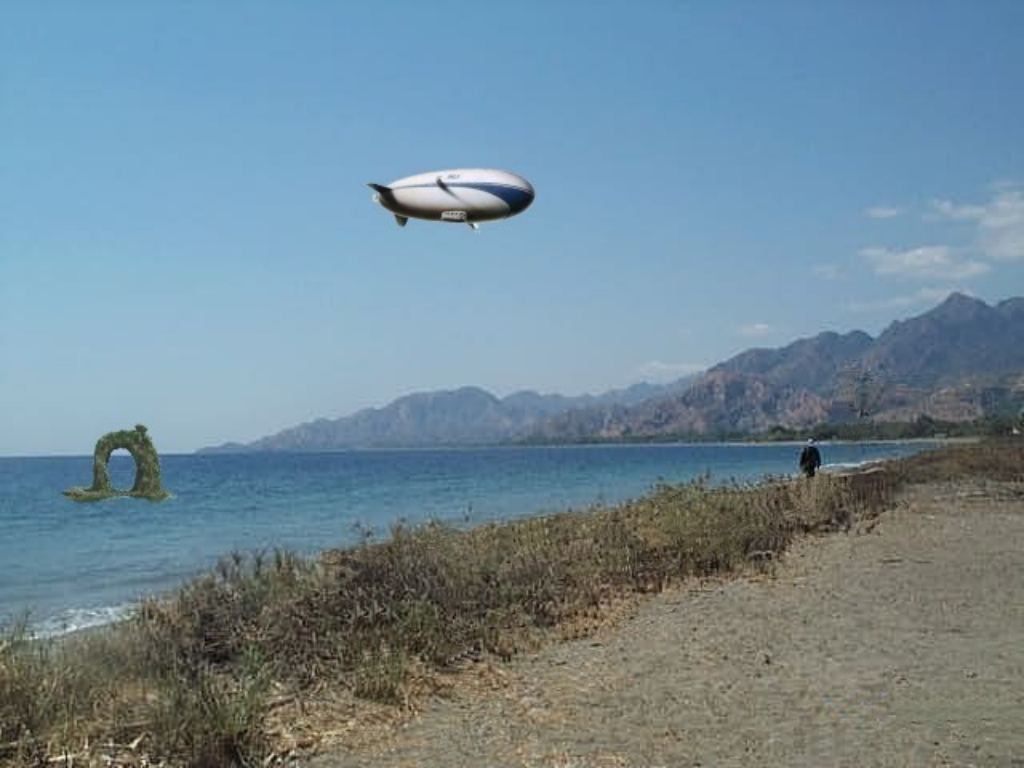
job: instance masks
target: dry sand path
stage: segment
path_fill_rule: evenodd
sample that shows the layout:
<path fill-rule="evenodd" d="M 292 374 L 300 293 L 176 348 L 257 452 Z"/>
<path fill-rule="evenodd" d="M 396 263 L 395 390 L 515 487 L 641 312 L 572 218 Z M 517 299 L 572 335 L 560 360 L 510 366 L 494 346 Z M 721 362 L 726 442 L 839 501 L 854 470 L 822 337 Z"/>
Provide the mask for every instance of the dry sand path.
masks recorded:
<path fill-rule="evenodd" d="M 767 576 L 705 583 L 668 592 L 643 603 L 631 619 L 589 638 L 554 646 L 495 671 L 488 664 L 475 664 L 467 673 L 477 684 L 457 686 L 451 698 L 430 700 L 420 714 L 382 740 L 357 750 L 340 749 L 314 759 L 314 766 L 857 766 L 1024 766 L 1024 488 L 978 484 L 967 486 L 929 486 L 912 489 L 895 511 L 884 514 L 873 529 L 802 540 Z"/>

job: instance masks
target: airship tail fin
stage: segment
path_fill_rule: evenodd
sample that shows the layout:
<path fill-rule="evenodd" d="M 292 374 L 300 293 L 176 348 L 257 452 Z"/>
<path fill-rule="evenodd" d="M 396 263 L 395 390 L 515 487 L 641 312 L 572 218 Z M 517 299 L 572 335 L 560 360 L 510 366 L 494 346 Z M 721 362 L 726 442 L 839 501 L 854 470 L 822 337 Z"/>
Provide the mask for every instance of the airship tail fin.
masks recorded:
<path fill-rule="evenodd" d="M 380 184 L 372 183 L 368 183 L 369 187 L 378 193 L 382 195 L 389 195 L 393 192 L 388 186 Z"/>
<path fill-rule="evenodd" d="M 396 214 L 395 215 L 395 219 L 398 226 L 402 227 L 406 226 L 408 221 L 408 217 Z"/>

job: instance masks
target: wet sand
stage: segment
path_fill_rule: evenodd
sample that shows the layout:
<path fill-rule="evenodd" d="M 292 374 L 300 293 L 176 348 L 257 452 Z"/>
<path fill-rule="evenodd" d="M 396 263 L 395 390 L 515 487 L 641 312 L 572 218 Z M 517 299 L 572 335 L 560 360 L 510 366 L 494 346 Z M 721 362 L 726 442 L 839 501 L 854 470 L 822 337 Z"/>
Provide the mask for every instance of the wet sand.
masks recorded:
<path fill-rule="evenodd" d="M 369 738 L 334 746 L 312 760 L 312 766 L 764 766 L 1024 766 L 1024 487 L 976 483 L 920 486 L 904 494 L 897 508 L 848 532 L 803 539 L 766 573 L 686 585 L 641 602 L 631 617 L 586 638 L 555 645 L 508 664 L 467 663 L 446 696 L 427 698 L 420 713 Z"/>

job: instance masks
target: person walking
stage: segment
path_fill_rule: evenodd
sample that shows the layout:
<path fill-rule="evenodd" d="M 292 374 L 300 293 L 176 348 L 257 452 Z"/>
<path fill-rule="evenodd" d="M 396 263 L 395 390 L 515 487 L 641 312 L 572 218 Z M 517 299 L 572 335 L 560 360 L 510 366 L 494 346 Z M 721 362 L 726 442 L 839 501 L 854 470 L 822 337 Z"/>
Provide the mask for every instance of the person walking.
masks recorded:
<path fill-rule="evenodd" d="M 799 459 L 799 467 L 806 477 L 814 477 L 822 462 L 820 453 L 813 438 L 809 439 L 801 452 Z"/>

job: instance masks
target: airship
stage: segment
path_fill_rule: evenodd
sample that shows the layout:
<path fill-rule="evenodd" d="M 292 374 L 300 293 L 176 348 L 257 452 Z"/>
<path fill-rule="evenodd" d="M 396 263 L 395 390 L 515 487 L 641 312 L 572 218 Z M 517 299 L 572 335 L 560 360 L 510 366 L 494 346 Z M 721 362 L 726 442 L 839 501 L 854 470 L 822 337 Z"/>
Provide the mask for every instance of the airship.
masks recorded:
<path fill-rule="evenodd" d="M 374 191 L 373 201 L 393 213 L 398 225 L 404 227 L 410 218 L 467 224 L 475 230 L 479 222 L 508 218 L 522 212 L 534 201 L 534 187 L 521 176 L 502 170 L 472 168 L 447 170 L 423 173 L 403 178 L 386 185 L 373 183 L 368 184 Z"/>

